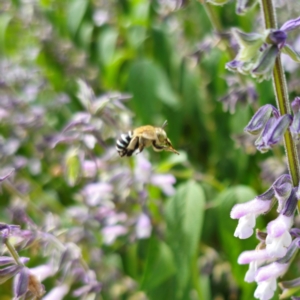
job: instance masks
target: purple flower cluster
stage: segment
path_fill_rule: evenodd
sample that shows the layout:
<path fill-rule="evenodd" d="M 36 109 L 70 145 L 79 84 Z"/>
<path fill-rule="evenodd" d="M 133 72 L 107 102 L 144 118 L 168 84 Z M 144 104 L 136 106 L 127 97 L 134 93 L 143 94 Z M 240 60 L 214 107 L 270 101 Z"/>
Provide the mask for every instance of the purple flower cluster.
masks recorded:
<path fill-rule="evenodd" d="M 287 54 L 292 59 L 297 62 L 300 62 L 300 57 L 296 51 L 287 43 L 287 37 L 289 32 L 299 27 L 300 25 L 300 18 L 290 20 L 283 24 L 280 29 L 265 30 L 263 33 L 245 33 L 235 28 L 232 33 L 239 46 L 239 52 L 234 60 L 226 64 L 226 68 L 232 71 L 238 72 L 242 74 L 250 74 L 259 81 L 267 80 L 271 77 L 276 57 L 278 56 L 280 52 Z"/>
<path fill-rule="evenodd" d="M 255 141 L 255 145 L 258 150 L 262 152 L 266 152 L 281 141 L 286 131 L 289 127 L 294 128 L 294 134 L 296 134 L 296 123 L 299 122 L 296 114 L 294 115 L 294 119 L 291 115 L 287 114 L 281 116 L 278 111 L 273 105 L 268 104 L 263 106 L 258 110 L 245 128 L 244 131 L 250 134 L 255 135 L 259 134 L 259 138 Z"/>
<path fill-rule="evenodd" d="M 241 204 L 236 204 L 232 209 L 231 214 L 231 218 L 240 220 L 234 235 L 242 239 L 250 237 L 253 233 L 257 217 L 268 212 L 277 201 L 278 206 L 277 211 L 279 216 L 267 225 L 266 235 L 259 231 L 258 236 L 260 243 L 256 250 L 246 251 L 240 254 L 238 259 L 238 263 L 243 264 L 249 264 L 249 269 L 245 277 L 245 281 L 250 282 L 256 281 L 258 286 L 255 292 L 255 297 L 261 299 L 271 299 L 276 289 L 276 279 L 285 273 L 288 267 L 290 260 L 296 249 L 292 241 L 292 237 L 291 232 L 293 231 L 294 215 L 299 197 L 298 188 L 293 187 L 290 175 L 285 174 L 279 177 L 266 192 L 258 196 L 254 200 Z"/>

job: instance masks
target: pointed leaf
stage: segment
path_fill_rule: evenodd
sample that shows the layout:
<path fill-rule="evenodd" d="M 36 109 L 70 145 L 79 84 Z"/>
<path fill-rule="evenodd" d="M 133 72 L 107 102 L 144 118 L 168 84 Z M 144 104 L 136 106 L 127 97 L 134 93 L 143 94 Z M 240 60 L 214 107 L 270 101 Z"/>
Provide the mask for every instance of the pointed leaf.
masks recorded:
<path fill-rule="evenodd" d="M 73 0 L 69 2 L 68 14 L 67 19 L 68 27 L 72 35 L 76 34 L 80 25 L 81 24 L 89 2 L 85 0 Z"/>
<path fill-rule="evenodd" d="M 189 282 L 191 274 L 191 265 L 196 254 L 199 240 L 203 223 L 203 217 L 205 198 L 204 193 L 200 185 L 193 181 L 190 181 L 180 186 L 176 194 L 167 204 L 166 211 L 167 227 L 167 237 L 174 255 L 175 264 L 177 267 L 177 297 L 180 298 Z"/>
<path fill-rule="evenodd" d="M 300 54 L 293 49 L 290 45 L 287 44 L 286 43 L 282 49 L 282 52 L 287 55 L 296 62 L 300 63 Z"/>
<path fill-rule="evenodd" d="M 149 291 L 157 287 L 176 272 L 176 267 L 175 269 L 173 254 L 168 245 L 156 239 L 152 238 L 150 241 L 150 246 L 147 254 L 146 265 L 141 284 L 142 289 Z"/>

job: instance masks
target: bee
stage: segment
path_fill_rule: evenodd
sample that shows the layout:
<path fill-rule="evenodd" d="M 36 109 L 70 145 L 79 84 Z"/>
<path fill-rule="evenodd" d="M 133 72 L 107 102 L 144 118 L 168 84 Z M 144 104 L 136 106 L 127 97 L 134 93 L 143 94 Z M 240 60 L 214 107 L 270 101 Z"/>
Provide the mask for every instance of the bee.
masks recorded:
<path fill-rule="evenodd" d="M 116 149 L 121 157 L 126 156 L 130 156 L 137 150 L 136 154 L 141 153 L 145 147 L 152 146 L 153 150 L 158 152 L 163 151 L 167 151 L 175 153 L 179 155 L 179 152 L 174 149 L 171 142 L 168 138 L 164 128 L 168 124 L 166 120 L 161 127 L 156 127 L 149 125 L 142 126 L 137 128 L 132 131 L 130 131 L 126 134 L 122 134 L 120 138 L 116 143 Z"/>

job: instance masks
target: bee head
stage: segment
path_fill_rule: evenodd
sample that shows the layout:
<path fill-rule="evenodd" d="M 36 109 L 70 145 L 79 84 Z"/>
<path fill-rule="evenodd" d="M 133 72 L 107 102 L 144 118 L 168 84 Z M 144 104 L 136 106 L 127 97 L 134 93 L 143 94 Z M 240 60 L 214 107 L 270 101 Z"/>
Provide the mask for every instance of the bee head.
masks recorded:
<path fill-rule="evenodd" d="M 158 139 L 161 144 L 166 144 L 167 142 L 167 135 L 165 131 L 161 128 L 156 128 L 156 134 Z"/>

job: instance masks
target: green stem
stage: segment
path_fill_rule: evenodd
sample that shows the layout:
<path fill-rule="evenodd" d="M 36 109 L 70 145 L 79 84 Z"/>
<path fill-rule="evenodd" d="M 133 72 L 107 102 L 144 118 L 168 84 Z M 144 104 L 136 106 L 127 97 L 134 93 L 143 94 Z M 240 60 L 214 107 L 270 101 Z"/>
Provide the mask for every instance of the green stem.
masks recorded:
<path fill-rule="evenodd" d="M 223 29 L 220 21 L 218 16 L 215 11 L 214 7 L 208 3 L 207 3 L 204 1 L 199 0 L 202 4 L 207 14 L 214 29 L 219 35 L 221 37 L 224 30 Z M 230 47 L 229 43 L 226 39 L 222 39 L 222 41 L 226 48 L 226 50 L 231 60 L 232 60 L 235 58 L 235 54 L 234 50 Z"/>
<path fill-rule="evenodd" d="M 291 109 L 288 94 L 285 76 L 282 66 L 280 55 L 276 59 L 273 74 L 273 83 L 276 96 L 277 107 L 278 107 L 281 115 L 287 114 L 291 114 Z M 299 166 L 299 161 L 296 146 L 292 138 L 290 131 L 288 130 L 284 136 L 284 141 L 285 149 L 288 161 L 288 166 L 289 170 L 294 186 L 298 186 L 300 177 Z M 265 24 L 266 29 L 277 29 L 277 25 L 275 9 L 272 0 L 261 0 L 261 5 L 264 18 Z M 300 211 L 300 203 L 298 203 L 298 211 Z"/>
<path fill-rule="evenodd" d="M 4 243 L 6 246 L 9 252 L 19 266 L 24 266 L 24 265 L 21 261 L 19 256 L 13 245 L 11 244 L 7 238 L 6 238 L 4 242 Z"/>

